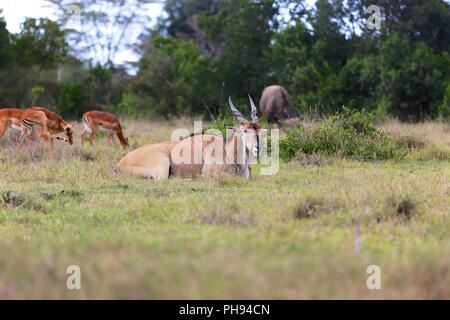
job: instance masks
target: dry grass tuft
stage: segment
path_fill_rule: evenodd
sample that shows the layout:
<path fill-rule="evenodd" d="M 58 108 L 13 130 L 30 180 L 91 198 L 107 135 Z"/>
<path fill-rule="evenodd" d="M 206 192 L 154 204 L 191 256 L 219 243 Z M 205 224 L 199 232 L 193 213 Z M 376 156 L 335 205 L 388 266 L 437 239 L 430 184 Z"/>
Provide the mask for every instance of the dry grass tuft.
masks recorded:
<path fill-rule="evenodd" d="M 409 221 L 417 212 L 417 208 L 416 204 L 412 199 L 408 198 L 403 198 L 396 201 L 394 199 L 391 203 L 395 209 L 396 215 L 399 218 L 403 221 Z"/>
<path fill-rule="evenodd" d="M 9 191 L 2 193 L 2 200 L 4 205 L 8 208 L 13 208 L 17 207 L 21 205 L 27 200 L 25 196 L 21 194 L 19 194 Z"/>
<path fill-rule="evenodd" d="M 294 211 L 294 218 L 299 220 L 311 218 L 315 218 L 335 212 L 341 208 L 341 205 L 334 200 L 328 199 L 325 200 L 321 198 L 309 197 L 302 200 L 297 206 Z"/>
<path fill-rule="evenodd" d="M 403 123 L 396 120 L 390 120 L 377 125 L 377 127 L 382 130 L 389 133 L 395 137 L 404 136 L 411 136 L 420 137 L 425 140 L 440 147 L 446 148 L 450 148 L 450 124 L 445 123 L 433 122 L 427 122 L 411 124 L 412 123 Z"/>
<path fill-rule="evenodd" d="M 328 166 L 333 164 L 336 163 L 336 159 L 332 157 L 318 154 L 307 154 L 300 152 L 296 155 L 295 159 L 296 163 L 303 167 L 315 167 Z"/>
<path fill-rule="evenodd" d="M 240 208 L 236 205 L 232 205 L 226 208 L 219 207 L 212 211 L 208 213 L 204 213 L 200 215 L 201 222 L 204 224 L 233 227 L 248 227 L 254 225 L 254 214 L 251 212 L 242 212 Z"/>
<path fill-rule="evenodd" d="M 90 162 L 95 161 L 96 159 L 95 155 L 92 152 L 88 151 L 87 151 L 77 146 L 73 148 L 71 153 L 73 157 L 79 159 L 83 161 Z"/>
<path fill-rule="evenodd" d="M 393 137 L 394 141 L 395 144 L 397 148 L 404 148 L 410 150 L 415 150 L 424 149 L 429 143 L 424 137 L 420 137 L 412 134 L 404 134 L 399 136 Z"/>
<path fill-rule="evenodd" d="M 40 212 L 46 214 L 48 210 L 41 204 L 37 201 L 31 197 L 23 194 L 22 194 L 9 191 L 2 193 L 1 197 L 4 205 L 7 209 L 19 209 L 17 210 L 25 209 L 33 211 Z"/>
<path fill-rule="evenodd" d="M 410 222 L 414 217 L 418 215 L 418 203 L 413 197 L 406 195 L 406 196 L 391 196 L 386 199 L 386 203 L 382 210 L 376 217 L 376 221 L 386 223 L 384 222 L 406 223 Z"/>

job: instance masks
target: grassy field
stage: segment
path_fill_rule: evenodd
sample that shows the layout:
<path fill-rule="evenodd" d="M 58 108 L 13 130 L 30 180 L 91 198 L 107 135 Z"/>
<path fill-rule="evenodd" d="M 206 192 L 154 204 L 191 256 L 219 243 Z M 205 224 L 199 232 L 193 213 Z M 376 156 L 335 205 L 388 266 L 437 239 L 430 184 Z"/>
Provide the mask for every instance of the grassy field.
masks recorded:
<path fill-rule="evenodd" d="M 138 298 L 153 299 L 176 298 L 270 298 L 293 299 L 316 298 L 450 298 L 450 125 L 435 123 L 408 125 L 390 121 L 379 126 L 397 137 L 412 137 L 425 143 L 400 161 L 366 162 L 330 158 L 303 156 L 289 163 L 282 163 L 276 176 L 255 176 L 250 182 L 237 177 L 185 179 L 162 181 L 145 180 L 113 172 L 112 167 L 127 151 L 108 146 L 102 137 L 95 146 L 81 145 L 77 131 L 75 147 L 58 144 L 54 155 L 39 147 L 29 150 L 8 146 L 6 139 L 2 139 L 0 149 L 0 298 L 54 298 L 73 299 L 96 298 Z M 168 122 L 125 123 L 132 149 L 147 143 L 169 140 L 173 128 L 193 126 L 186 120 Z M 70 264 L 81 267 L 81 290 L 68 290 L 66 269 Z M 378 265 L 381 269 L 381 290 L 369 290 L 366 285 L 368 265 Z M 355 248 L 359 233 L 361 250 Z"/>

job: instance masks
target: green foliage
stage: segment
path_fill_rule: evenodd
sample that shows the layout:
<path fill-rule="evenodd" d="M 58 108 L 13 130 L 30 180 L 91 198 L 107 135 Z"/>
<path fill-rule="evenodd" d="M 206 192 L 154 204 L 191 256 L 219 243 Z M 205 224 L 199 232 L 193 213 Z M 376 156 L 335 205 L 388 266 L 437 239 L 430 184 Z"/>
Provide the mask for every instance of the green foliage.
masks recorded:
<path fill-rule="evenodd" d="M 376 129 L 371 123 L 369 115 L 364 111 L 354 111 L 345 108 L 343 113 L 334 115 L 319 122 L 311 126 L 301 125 L 288 131 L 286 137 L 280 141 L 280 156 L 283 160 L 288 161 L 295 157 L 297 153 L 312 154 L 332 155 L 340 157 L 352 158 L 364 161 L 394 159 L 402 157 L 402 152 L 396 149 L 395 145 L 389 136 Z"/>
<path fill-rule="evenodd" d="M 444 88 L 446 78 L 450 69 L 450 60 L 448 55 L 437 55 L 428 47 L 422 43 L 415 45 L 410 42 L 406 37 L 399 34 L 392 34 L 382 45 L 380 49 L 380 74 L 381 82 L 379 88 L 379 95 L 389 102 L 387 107 L 390 114 L 397 116 L 404 120 L 419 120 L 427 117 L 437 117 L 438 105 L 442 99 Z"/>
<path fill-rule="evenodd" d="M 7 29 L 6 28 L 6 23 L 3 18 L 1 14 L 2 14 L 2 10 L 0 8 L 0 68 L 3 68 L 8 65 L 11 53 L 10 42 L 10 35 Z"/>
<path fill-rule="evenodd" d="M 32 105 L 36 105 L 40 96 L 44 93 L 45 93 L 45 88 L 41 86 L 38 85 L 38 86 L 33 87 L 31 90 L 32 97 L 31 101 Z"/>
<path fill-rule="evenodd" d="M 450 120 L 450 81 L 448 81 L 444 96 L 442 102 L 439 104 L 438 109 L 439 118 L 442 120 Z"/>
<path fill-rule="evenodd" d="M 363 9 L 362 3 L 369 5 L 374 2 L 358 1 L 350 1 L 345 4 L 339 1 L 323 0 L 316 3 L 317 9 L 310 17 L 312 30 L 301 20 L 275 34 L 274 39 L 273 63 L 276 81 L 286 87 L 293 97 L 294 108 L 300 108 L 304 114 L 312 109 L 324 113 L 333 113 L 340 110 L 342 105 L 358 108 L 363 107 L 382 116 L 390 115 L 405 120 L 417 120 L 437 117 L 445 88 L 446 77 L 450 72 L 448 39 L 450 39 L 448 24 L 450 19 L 444 19 L 450 12 L 449 4 L 439 0 L 426 2 L 418 1 L 381 1 L 374 3 L 383 7 L 386 18 L 385 24 L 380 32 L 368 31 L 362 18 L 367 16 L 362 12 L 356 22 L 363 31 L 363 35 L 356 35 L 348 12 L 353 12 L 352 8 Z"/>
<path fill-rule="evenodd" d="M 363 0 L 362 3 L 367 6 L 373 4 L 379 5 L 383 9 L 384 19 L 381 32 L 385 35 L 396 33 L 404 35 L 411 41 L 415 43 L 424 43 L 437 52 L 450 51 L 450 2 L 443 0 L 429 0 L 425 1 L 417 0 L 399 0 L 395 1 L 387 0 Z M 360 6 L 361 11 L 364 6 Z"/>
<path fill-rule="evenodd" d="M 0 104 L 14 106 L 29 106 L 35 102 L 41 103 L 45 105 L 52 104 L 55 98 L 57 89 L 57 70 L 60 65 L 67 57 L 68 47 L 65 37 L 65 33 L 61 29 L 58 24 L 47 19 L 35 19 L 27 18 L 23 24 L 21 32 L 17 34 L 10 34 L 5 28 L 4 23 L 0 18 Z"/>
<path fill-rule="evenodd" d="M 277 10 L 273 0 L 260 1 L 256 3 L 248 0 L 231 1 L 217 0 L 205 1 L 195 0 L 187 1 L 173 0 L 166 3 L 168 18 L 165 22 L 168 35 L 157 35 L 152 38 L 147 54 L 140 60 L 140 70 L 137 81 L 132 87 L 133 102 L 138 113 L 148 108 L 158 115 L 168 117 L 172 115 L 221 113 L 220 97 L 231 95 L 240 97 L 245 96 L 250 92 L 258 92 L 264 87 L 267 75 L 270 71 L 270 43 L 275 25 L 272 20 Z M 132 99 L 127 95 L 128 103 Z M 122 108 L 126 103 L 121 103 Z"/>
<path fill-rule="evenodd" d="M 184 41 L 169 37 L 157 36 L 151 42 L 151 53 L 143 58 L 140 63 L 139 79 L 133 86 L 131 91 L 125 96 L 128 100 L 122 103 L 122 107 L 130 108 L 129 103 L 135 103 L 137 113 L 146 114 L 150 112 L 160 116 L 167 116 L 193 113 L 197 113 L 208 105 L 208 98 L 210 94 L 209 69 L 208 62 L 194 43 L 189 41 Z"/>
<path fill-rule="evenodd" d="M 64 116 L 77 118 L 87 111 L 95 109 L 100 110 L 112 108 L 112 105 L 119 102 L 122 97 L 123 83 L 120 83 L 120 79 L 115 79 L 113 71 L 98 64 L 88 70 L 83 70 L 78 81 L 66 81 L 59 85 L 56 103 L 56 110 Z"/>
<path fill-rule="evenodd" d="M 65 39 L 65 34 L 57 23 L 47 19 L 38 19 L 28 18 L 24 22 L 20 33 L 14 37 L 13 46 L 15 63 L 23 67 L 37 65 L 44 69 L 55 68 L 67 55 L 68 49 L 68 45 Z"/>
<path fill-rule="evenodd" d="M 234 119 L 230 117 L 226 118 L 215 118 L 211 123 L 206 126 L 205 126 L 204 130 L 205 132 L 209 130 L 216 130 L 220 131 L 223 136 L 226 136 L 226 128 L 231 126 L 235 126 L 236 124 Z"/>
<path fill-rule="evenodd" d="M 65 83 L 60 86 L 59 90 L 57 106 L 57 111 L 61 114 L 65 116 L 70 115 L 77 115 L 81 116 L 85 112 L 87 111 L 85 91 L 84 92 L 85 87 L 81 84 L 71 83 Z"/>
<path fill-rule="evenodd" d="M 220 6 L 221 12 L 217 19 L 210 16 L 204 17 L 200 25 L 209 37 L 222 42 L 219 56 L 216 61 L 217 77 L 226 85 L 227 93 L 231 93 L 235 96 L 243 97 L 250 93 L 259 93 L 264 86 L 270 69 L 270 45 L 273 33 L 272 28 L 277 26 L 273 18 L 277 12 L 275 2 L 271 0 L 262 0 L 257 2 L 246 0 L 239 0 L 234 2 L 223 1 Z M 220 31 L 217 35 L 217 26 L 220 26 Z M 211 19 L 210 23 L 204 22 Z M 213 26 L 211 30 L 207 28 Z"/>
<path fill-rule="evenodd" d="M 378 92 L 377 87 L 380 81 L 380 67 L 377 58 L 373 55 L 368 55 L 350 58 L 339 73 L 339 90 L 340 102 L 345 103 L 354 108 L 363 107 L 370 111 L 377 109 L 377 104 Z"/>
<path fill-rule="evenodd" d="M 105 40 L 102 29 L 94 37 L 62 28 L 64 19 L 58 23 L 45 19 L 26 19 L 19 34 L 9 34 L 4 19 L 0 17 L 0 105 L 25 106 L 35 103 L 50 106 L 68 116 L 75 116 L 87 109 L 107 109 L 134 117 L 169 117 L 184 115 L 198 115 L 216 117 L 228 108 L 224 102 L 229 95 L 238 100 L 250 94 L 257 99 L 265 85 L 277 84 L 286 87 L 291 96 L 293 107 L 301 113 L 332 114 L 341 111 L 343 105 L 358 110 L 364 108 L 381 118 L 391 116 L 408 121 L 420 121 L 426 119 L 448 119 L 450 112 L 448 87 L 450 70 L 450 4 L 443 0 L 404 0 L 396 1 L 380 0 L 373 3 L 368 0 L 319 0 L 311 10 L 301 1 L 279 0 L 167 0 L 164 6 L 165 15 L 161 16 L 154 28 L 143 33 L 138 51 L 142 55 L 137 76 L 131 77 L 124 68 L 114 66 L 113 59 L 121 47 L 114 44 L 114 37 Z M 383 7 L 382 30 L 369 30 L 365 24 L 367 16 L 363 9 L 372 3 Z M 83 17 L 87 23 L 109 23 L 95 8 L 95 0 L 86 4 Z M 108 55 L 107 64 L 101 65 L 79 59 L 100 46 Z M 120 10 L 132 5 L 127 2 L 109 1 L 103 1 Z M 115 18 L 119 24 L 127 24 L 121 13 Z M 80 38 L 88 41 L 85 46 L 80 44 Z M 97 38 L 104 39 L 105 43 L 96 43 Z M 124 33 L 119 42 L 129 38 Z M 78 57 L 71 57 L 68 52 L 77 53 Z M 141 4 L 151 1 L 135 0 Z M 38 93 L 35 88 L 41 88 L 45 89 Z"/>
<path fill-rule="evenodd" d="M 124 91 L 121 99 L 117 106 L 115 107 L 115 111 L 122 114 L 126 114 L 128 118 L 133 119 L 138 119 L 142 117 L 149 118 L 153 118 L 157 117 L 157 113 L 154 109 L 146 107 L 142 104 L 138 109 L 139 104 L 138 101 L 139 97 L 133 92 L 132 88 L 128 88 L 130 89 Z"/>

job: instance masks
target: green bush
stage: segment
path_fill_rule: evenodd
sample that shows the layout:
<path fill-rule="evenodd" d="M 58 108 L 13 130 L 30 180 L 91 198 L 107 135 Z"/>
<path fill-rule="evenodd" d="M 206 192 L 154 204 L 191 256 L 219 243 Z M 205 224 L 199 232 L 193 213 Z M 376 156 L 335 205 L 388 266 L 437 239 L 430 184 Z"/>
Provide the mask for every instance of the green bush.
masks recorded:
<path fill-rule="evenodd" d="M 386 134 L 376 129 L 371 122 L 370 115 L 364 111 L 354 111 L 344 108 L 343 112 L 325 119 L 312 126 L 308 127 L 301 125 L 288 131 L 286 137 L 280 141 L 280 156 L 284 161 L 288 161 L 295 157 L 299 152 L 306 154 L 313 154 L 334 155 L 340 157 L 345 157 L 352 158 L 364 161 L 392 159 L 400 158 L 404 156 L 402 150 L 397 148 L 391 138 Z"/>
<path fill-rule="evenodd" d="M 89 106 L 86 100 L 87 100 L 85 88 L 82 84 L 72 83 L 64 83 L 60 85 L 59 90 L 56 111 L 65 117 L 69 116 L 74 117 L 80 117 L 84 112 L 89 111 Z"/>
<path fill-rule="evenodd" d="M 442 101 L 438 107 L 438 111 L 439 117 L 440 119 L 446 121 L 450 120 L 450 81 L 449 81 L 446 87 L 446 90 Z"/>

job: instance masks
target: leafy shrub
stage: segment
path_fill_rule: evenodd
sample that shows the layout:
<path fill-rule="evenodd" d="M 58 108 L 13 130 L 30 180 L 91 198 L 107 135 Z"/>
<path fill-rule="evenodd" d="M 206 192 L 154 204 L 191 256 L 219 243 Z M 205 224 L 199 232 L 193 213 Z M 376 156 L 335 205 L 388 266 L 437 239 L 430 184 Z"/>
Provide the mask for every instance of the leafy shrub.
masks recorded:
<path fill-rule="evenodd" d="M 219 117 L 214 119 L 213 120 L 213 121 L 203 128 L 205 132 L 209 130 L 218 130 L 223 134 L 221 135 L 226 136 L 226 128 L 230 126 L 235 126 L 235 121 L 234 119 L 230 117 L 226 118 Z"/>
<path fill-rule="evenodd" d="M 76 116 L 80 117 L 85 112 L 89 111 L 90 106 L 88 106 L 87 101 L 85 86 L 81 84 L 71 83 L 65 83 L 60 85 L 59 92 L 57 100 L 57 106 L 56 111 L 64 116 Z"/>
<path fill-rule="evenodd" d="M 438 107 L 438 111 L 439 117 L 441 120 L 450 120 L 450 81 L 448 81 L 448 82 L 445 93 L 443 99 L 441 103 Z"/>
<path fill-rule="evenodd" d="M 160 116 L 167 117 L 188 114 L 204 113 L 206 105 L 210 105 L 211 99 L 216 95 L 214 83 L 211 79 L 209 62 L 193 41 L 186 41 L 172 37 L 154 36 L 150 44 L 151 54 L 144 56 L 140 62 L 140 71 L 136 81 L 132 85 L 127 94 L 122 98 L 126 101 L 120 102 L 121 108 L 134 109 L 133 114 L 148 116 Z"/>
<path fill-rule="evenodd" d="M 335 155 L 339 157 L 347 157 L 365 161 L 391 159 L 399 158 L 404 155 L 401 150 L 398 150 L 389 135 L 378 130 L 371 124 L 370 115 L 364 111 L 354 111 L 344 108 L 343 112 L 325 119 L 310 127 L 302 125 L 288 131 L 286 137 L 280 141 L 280 155 L 281 159 L 288 161 L 295 157 L 299 152 L 310 154 Z"/>
<path fill-rule="evenodd" d="M 342 204 L 331 198 L 324 199 L 324 198 L 308 196 L 301 200 L 294 210 L 294 218 L 299 220 L 311 218 L 318 218 L 325 215 L 338 212 L 342 208 Z"/>

